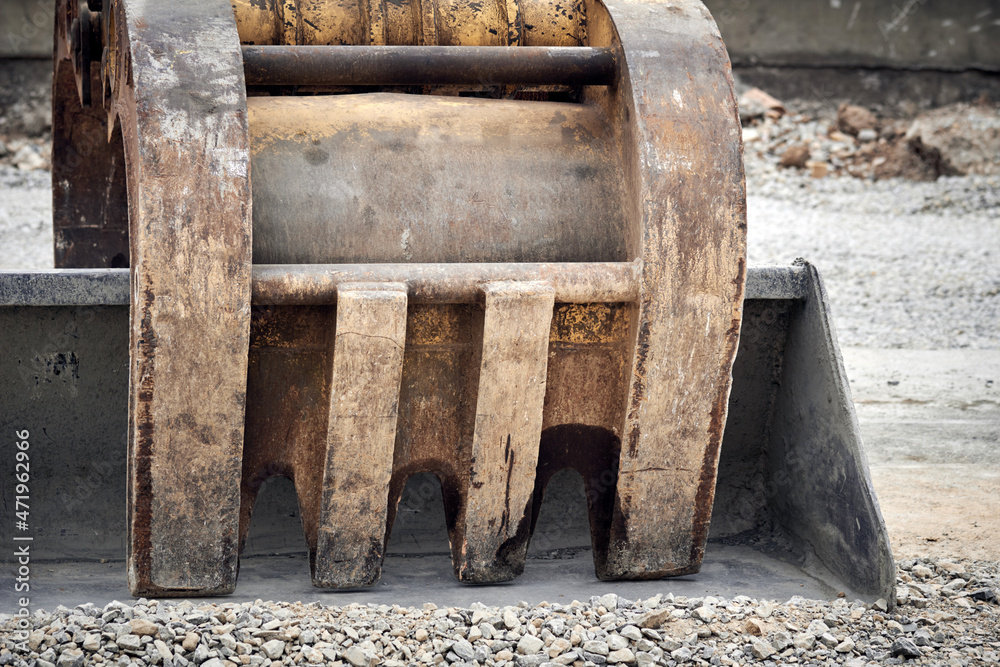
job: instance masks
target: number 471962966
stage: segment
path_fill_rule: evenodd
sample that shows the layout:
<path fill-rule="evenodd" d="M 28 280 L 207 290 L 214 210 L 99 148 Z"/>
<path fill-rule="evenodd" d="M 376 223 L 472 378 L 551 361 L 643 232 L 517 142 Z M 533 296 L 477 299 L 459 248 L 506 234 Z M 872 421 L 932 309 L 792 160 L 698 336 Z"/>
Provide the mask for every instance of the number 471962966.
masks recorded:
<path fill-rule="evenodd" d="M 15 468 L 15 515 L 17 528 L 23 531 L 28 530 L 30 469 L 29 462 L 29 432 L 25 430 L 15 432 L 16 439 Z"/>

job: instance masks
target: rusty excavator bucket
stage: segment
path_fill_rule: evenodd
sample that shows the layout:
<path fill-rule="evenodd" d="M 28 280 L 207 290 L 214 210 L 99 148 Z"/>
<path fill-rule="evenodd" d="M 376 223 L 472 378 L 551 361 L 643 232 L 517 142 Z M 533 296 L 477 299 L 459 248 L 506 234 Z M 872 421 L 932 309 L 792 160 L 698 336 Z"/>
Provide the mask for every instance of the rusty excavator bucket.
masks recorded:
<path fill-rule="evenodd" d="M 91 490 L 86 503 L 97 515 L 126 503 L 127 524 L 80 530 L 91 518 L 63 510 L 49 518 L 51 527 L 76 522 L 64 541 L 51 537 L 51 558 L 88 558 L 123 541 L 129 587 L 135 596 L 199 596 L 233 592 L 260 489 L 273 476 L 291 479 L 315 586 L 357 589 L 377 582 L 407 479 L 428 472 L 440 480 L 454 576 L 467 583 L 502 582 L 520 576 L 548 483 L 564 468 L 580 473 L 596 576 L 602 580 L 647 579 L 695 574 L 713 544 L 790 544 L 796 558 L 861 596 L 892 599 L 893 561 L 870 481 L 819 278 L 812 266 L 746 270 L 746 214 L 741 135 L 728 57 L 712 17 L 698 0 L 433 0 L 354 4 L 331 0 L 207 0 L 151 3 L 138 0 L 58 0 L 55 43 L 53 183 L 56 271 L 0 274 L 5 357 L 0 368 L 4 427 L 45 430 L 78 464 L 62 469 L 40 456 L 35 485 L 54 497 L 76 478 L 122 479 Z"/>

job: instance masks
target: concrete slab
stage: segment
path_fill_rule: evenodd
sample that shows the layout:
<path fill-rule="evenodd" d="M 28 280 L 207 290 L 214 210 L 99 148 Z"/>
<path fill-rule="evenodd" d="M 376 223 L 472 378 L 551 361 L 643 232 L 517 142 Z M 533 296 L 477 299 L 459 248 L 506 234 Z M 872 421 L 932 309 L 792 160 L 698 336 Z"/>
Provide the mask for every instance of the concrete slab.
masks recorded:
<path fill-rule="evenodd" d="M 452 576 L 450 556 L 443 553 L 412 557 L 387 556 L 382 578 L 373 588 L 354 591 L 333 591 L 311 587 L 308 560 L 303 554 L 242 558 L 237 592 L 224 598 L 199 598 L 195 601 L 243 602 L 257 600 L 320 602 L 326 605 L 344 605 L 353 603 L 419 606 L 428 601 L 441 606 L 467 607 L 475 602 L 500 606 L 544 601 L 566 603 L 612 592 L 631 600 L 669 593 L 691 597 L 709 595 L 731 598 L 738 594 L 784 601 L 797 594 L 809 598 L 833 598 L 839 592 L 804 574 L 798 567 L 763 555 L 747 547 L 712 544 L 708 550 L 700 574 L 666 580 L 618 582 L 601 582 L 595 577 L 590 549 L 568 550 L 556 558 L 528 560 L 524 574 L 516 581 L 499 585 L 471 586 L 457 582 Z M 131 599 L 125 582 L 125 563 L 42 563 L 34 569 L 31 585 L 31 607 L 50 610 L 59 604 L 71 607 L 87 601 L 102 605 L 115 599 L 127 602 Z"/>

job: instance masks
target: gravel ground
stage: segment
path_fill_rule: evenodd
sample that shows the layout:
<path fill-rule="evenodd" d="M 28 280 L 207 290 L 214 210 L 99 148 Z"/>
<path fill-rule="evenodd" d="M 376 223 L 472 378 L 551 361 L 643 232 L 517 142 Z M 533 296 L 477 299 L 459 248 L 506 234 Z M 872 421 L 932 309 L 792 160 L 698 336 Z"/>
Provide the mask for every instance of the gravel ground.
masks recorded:
<path fill-rule="evenodd" d="M 1000 349 L 1000 262 L 1000 175 L 945 176 L 929 182 L 888 179 L 856 178 L 837 168 L 835 154 L 854 155 L 864 143 L 836 132 L 836 109 L 812 109 L 808 115 L 794 112 L 744 129 L 748 137 L 745 152 L 747 178 L 749 264 L 787 264 L 800 256 L 818 265 L 829 292 L 841 345 L 880 348 L 937 349 Z M 810 145 L 815 155 L 831 160 L 831 174 L 813 179 L 808 171 L 778 166 L 787 145 Z"/>
<path fill-rule="evenodd" d="M 0 615 L 0 632 L 5 634 L 0 651 L 0 665 L 77 667 L 92 664 L 222 667 L 315 664 L 358 667 L 415 665 L 578 666 L 613 664 L 646 666 L 776 664 L 831 665 L 891 665 L 903 663 L 958 666 L 996 664 L 1000 659 L 1000 574 L 995 564 L 911 560 L 900 564 L 896 608 L 889 610 L 884 599 L 871 605 L 840 599 L 829 602 L 794 597 L 783 603 L 738 596 L 728 600 L 710 597 L 686 599 L 667 594 L 633 602 L 610 594 L 581 602 L 498 608 L 475 604 L 470 609 L 440 608 L 428 603 L 422 609 L 369 605 L 328 606 L 320 604 L 258 602 L 200 605 L 141 599 L 131 605 L 113 601 L 102 609 L 89 604 L 50 613 L 39 610 L 23 621 L 11 615 Z"/>
<path fill-rule="evenodd" d="M 36 170 L 24 171 L 12 166 L 0 164 L 0 238 L 4 239 L 0 251 L 0 270 L 37 270 L 53 267 L 52 235 L 51 180 L 50 172 L 46 170 Z"/>

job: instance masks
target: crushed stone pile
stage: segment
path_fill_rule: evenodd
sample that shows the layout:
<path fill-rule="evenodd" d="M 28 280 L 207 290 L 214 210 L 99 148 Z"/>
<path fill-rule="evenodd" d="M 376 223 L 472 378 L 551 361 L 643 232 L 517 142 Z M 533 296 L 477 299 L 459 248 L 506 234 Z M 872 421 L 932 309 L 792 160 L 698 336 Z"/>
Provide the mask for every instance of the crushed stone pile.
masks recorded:
<path fill-rule="evenodd" d="M 112 602 L 102 608 L 90 604 L 34 613 L 24 621 L 12 615 L 0 615 L 0 665 L 78 667 L 85 665 L 141 665 L 218 667 L 296 665 L 323 665 L 361 667 L 419 665 L 516 667 L 629 665 L 639 666 L 782 664 L 821 665 L 986 665 L 1000 662 L 1000 563 L 915 559 L 899 563 L 896 608 L 879 599 L 873 605 L 841 598 L 827 601 L 794 597 L 783 603 L 740 596 L 729 599 L 676 597 L 669 593 L 634 602 L 611 594 L 566 604 L 546 603 L 499 608 L 474 603 L 469 609 L 364 605 L 336 606 L 280 602 L 201 604 L 141 599 L 132 603 Z"/>
<path fill-rule="evenodd" d="M 836 110 L 791 100 L 786 104 L 753 87 L 740 96 L 739 103 L 745 149 L 748 171 L 757 171 L 759 162 L 780 169 L 803 171 L 817 179 L 835 176 L 850 176 L 871 181 L 899 178 L 914 181 L 934 181 L 943 176 L 1000 176 L 1000 106 L 985 99 L 976 104 L 956 104 L 924 112 L 911 118 L 883 117 L 864 107 L 842 103 Z"/>

